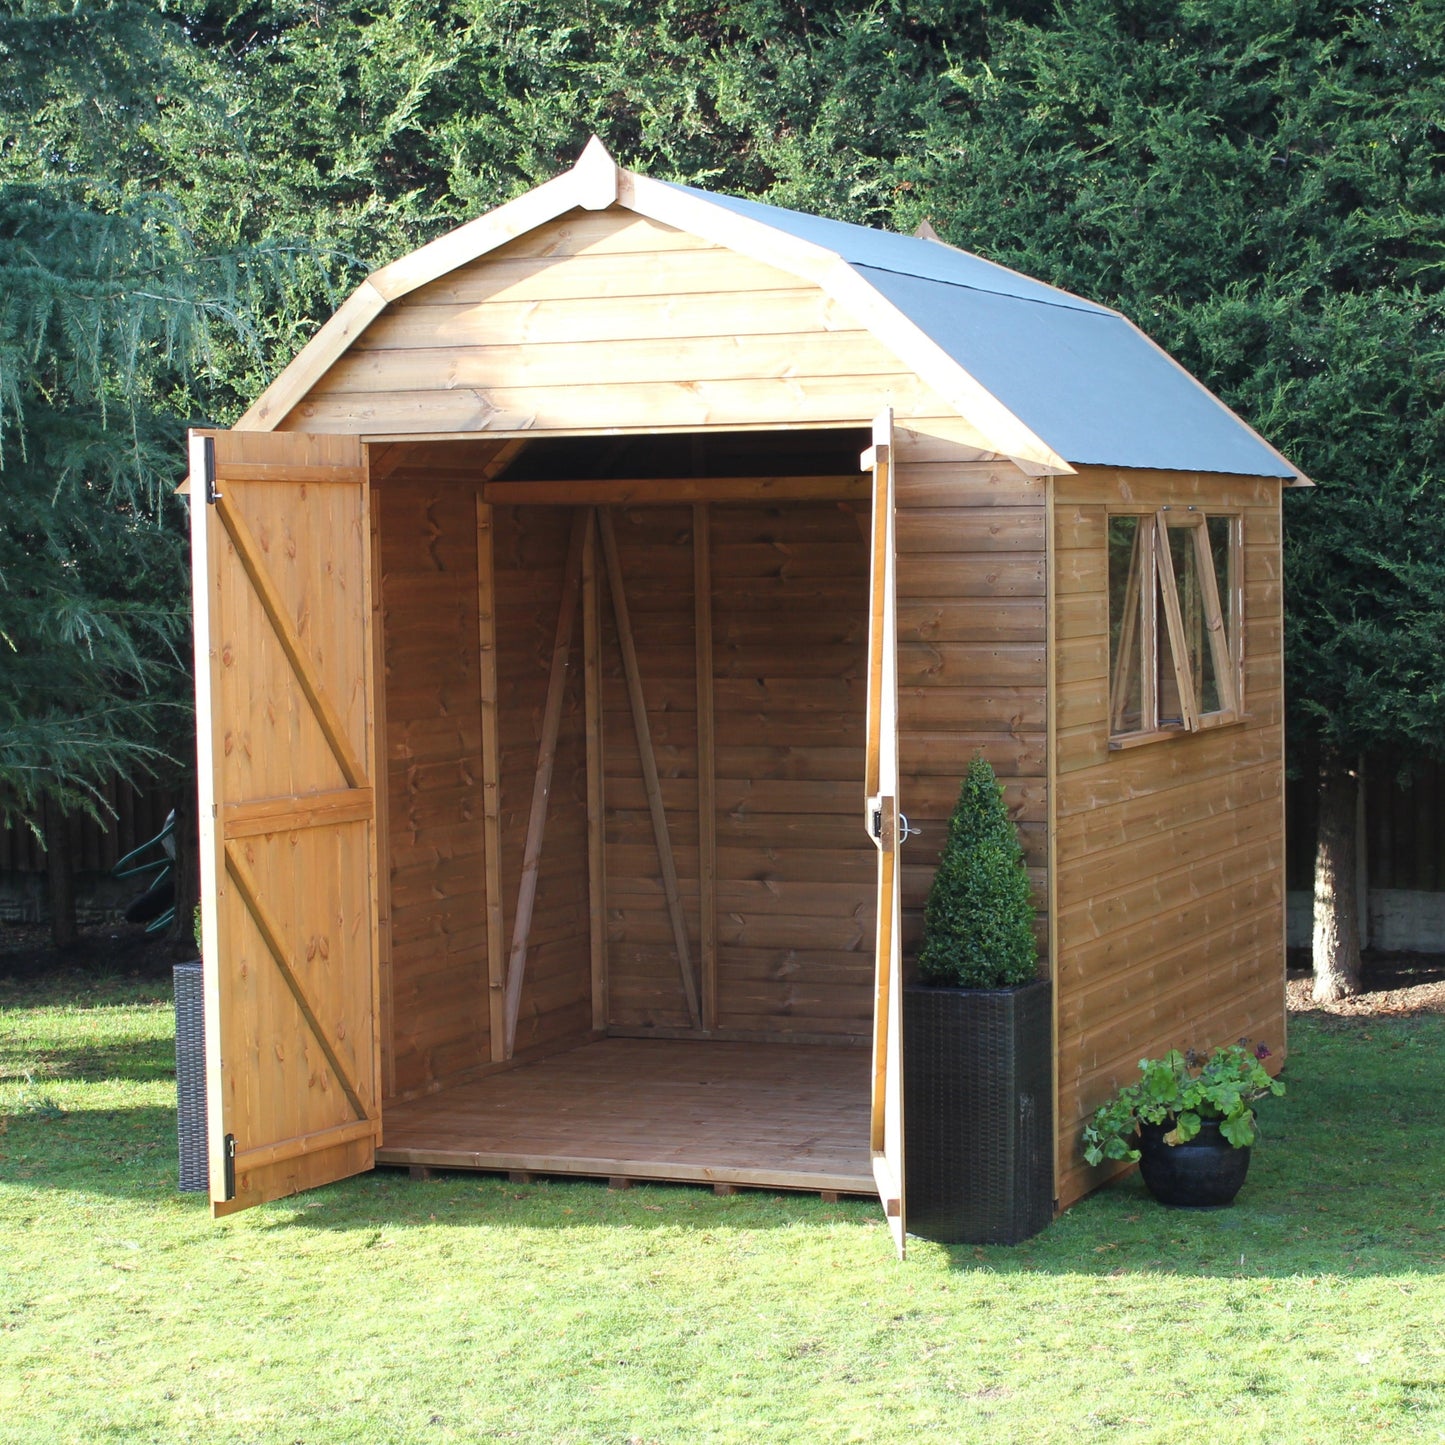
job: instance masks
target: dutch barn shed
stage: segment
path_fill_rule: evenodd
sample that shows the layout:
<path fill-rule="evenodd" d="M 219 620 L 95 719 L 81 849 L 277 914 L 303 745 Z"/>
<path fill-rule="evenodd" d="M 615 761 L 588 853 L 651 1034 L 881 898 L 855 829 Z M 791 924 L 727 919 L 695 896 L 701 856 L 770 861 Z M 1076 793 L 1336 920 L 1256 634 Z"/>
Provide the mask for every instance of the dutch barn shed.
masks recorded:
<path fill-rule="evenodd" d="M 980 749 L 998 771 L 1032 871 L 1055 1016 L 1055 1195 L 1062 1208 L 1097 1184 L 1076 1143 L 1083 1119 L 1142 1054 L 1251 1036 L 1284 1042 L 1280 495 L 1300 474 L 1119 315 L 930 239 L 891 235 L 660 182 L 621 170 L 595 140 L 571 171 L 373 274 L 230 431 L 195 432 L 191 451 L 212 1190 L 219 1214 L 363 1170 L 378 1162 L 879 1194 L 901 1242 L 904 1221 L 898 992 L 960 777 Z"/>

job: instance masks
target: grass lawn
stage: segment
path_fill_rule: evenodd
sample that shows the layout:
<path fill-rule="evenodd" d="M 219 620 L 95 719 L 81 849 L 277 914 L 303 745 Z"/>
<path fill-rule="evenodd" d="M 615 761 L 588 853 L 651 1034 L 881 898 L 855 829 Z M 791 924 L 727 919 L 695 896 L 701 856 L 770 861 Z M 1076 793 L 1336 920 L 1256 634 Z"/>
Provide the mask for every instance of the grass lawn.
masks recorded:
<path fill-rule="evenodd" d="M 1234 1209 L 1190 1215 L 1157 1207 L 1132 1178 L 1079 1205 L 1034 1241 L 1012 1250 L 911 1245 L 909 1263 L 898 1265 L 876 1205 L 655 1186 L 615 1194 L 596 1183 L 514 1184 L 459 1174 L 424 1183 L 383 1171 L 213 1224 L 202 1199 L 177 1195 L 170 1002 L 158 985 L 78 976 L 35 986 L 0 982 L 0 1442 L 524 1442 L 923 1441 L 1445 1440 L 1445 1017 L 1295 1021 L 1286 1099 L 1269 1102 L 1248 1184 Z"/>

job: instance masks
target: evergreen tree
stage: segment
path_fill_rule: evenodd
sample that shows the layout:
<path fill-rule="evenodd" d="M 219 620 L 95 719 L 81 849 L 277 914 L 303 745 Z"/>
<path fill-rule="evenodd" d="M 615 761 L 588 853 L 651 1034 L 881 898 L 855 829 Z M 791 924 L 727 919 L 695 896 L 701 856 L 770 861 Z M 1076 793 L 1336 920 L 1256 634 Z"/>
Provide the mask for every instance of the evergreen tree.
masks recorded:
<path fill-rule="evenodd" d="M 6 141 L 0 151 L 0 489 L 5 519 L 0 543 L 0 820 L 22 819 L 46 838 L 57 943 L 74 935 L 66 883 L 65 816 L 78 809 L 99 816 L 107 783 L 163 770 L 172 783 L 192 772 L 188 582 L 181 508 L 170 496 L 184 469 L 183 431 L 204 397 L 193 364 L 209 354 L 214 326 L 233 329 L 245 310 L 235 258 L 208 261 L 166 164 L 166 148 L 223 134 L 223 118 L 181 32 L 146 8 L 124 4 L 62 11 L 21 0 L 0 10 L 0 108 Z"/>
<path fill-rule="evenodd" d="M 917 963 L 923 982 L 944 986 L 991 989 L 1025 984 L 1037 976 L 1038 954 L 1033 929 L 1034 911 L 1022 848 L 991 765 L 980 754 L 972 760 L 948 826 L 947 837 L 924 910 L 924 939 Z"/>

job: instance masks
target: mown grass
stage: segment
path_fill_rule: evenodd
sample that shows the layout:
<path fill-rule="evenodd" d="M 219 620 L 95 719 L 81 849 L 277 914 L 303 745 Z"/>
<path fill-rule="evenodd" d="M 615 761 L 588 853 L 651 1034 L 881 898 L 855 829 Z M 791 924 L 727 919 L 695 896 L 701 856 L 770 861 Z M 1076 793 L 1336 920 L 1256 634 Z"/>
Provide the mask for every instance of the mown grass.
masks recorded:
<path fill-rule="evenodd" d="M 1269 1442 L 1445 1439 L 1445 1018 L 1295 1023 L 1286 1099 L 1272 1103 L 1246 1189 L 1233 1210 L 1193 1214 L 1163 1210 L 1129 1179 L 1079 1205 L 1036 1240 L 1012 1250 L 915 1245 L 899 1267 L 875 1205 L 661 1187 L 613 1193 L 596 1184 L 374 1174 L 212 1224 L 202 1200 L 176 1194 L 170 1004 L 154 984 L 74 978 L 36 987 L 0 987 L 0 1442 L 336 1442 L 1177 1441 L 1201 1434 Z"/>

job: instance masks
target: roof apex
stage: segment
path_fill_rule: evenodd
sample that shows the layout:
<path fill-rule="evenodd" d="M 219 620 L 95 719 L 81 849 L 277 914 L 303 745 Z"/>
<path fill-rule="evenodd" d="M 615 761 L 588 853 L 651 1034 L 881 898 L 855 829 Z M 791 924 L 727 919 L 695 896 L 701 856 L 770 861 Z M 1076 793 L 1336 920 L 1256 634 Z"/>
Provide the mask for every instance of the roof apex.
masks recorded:
<path fill-rule="evenodd" d="M 617 202 L 621 169 L 599 137 L 594 133 L 589 139 L 570 172 L 577 182 L 579 204 L 587 210 L 602 210 Z"/>

